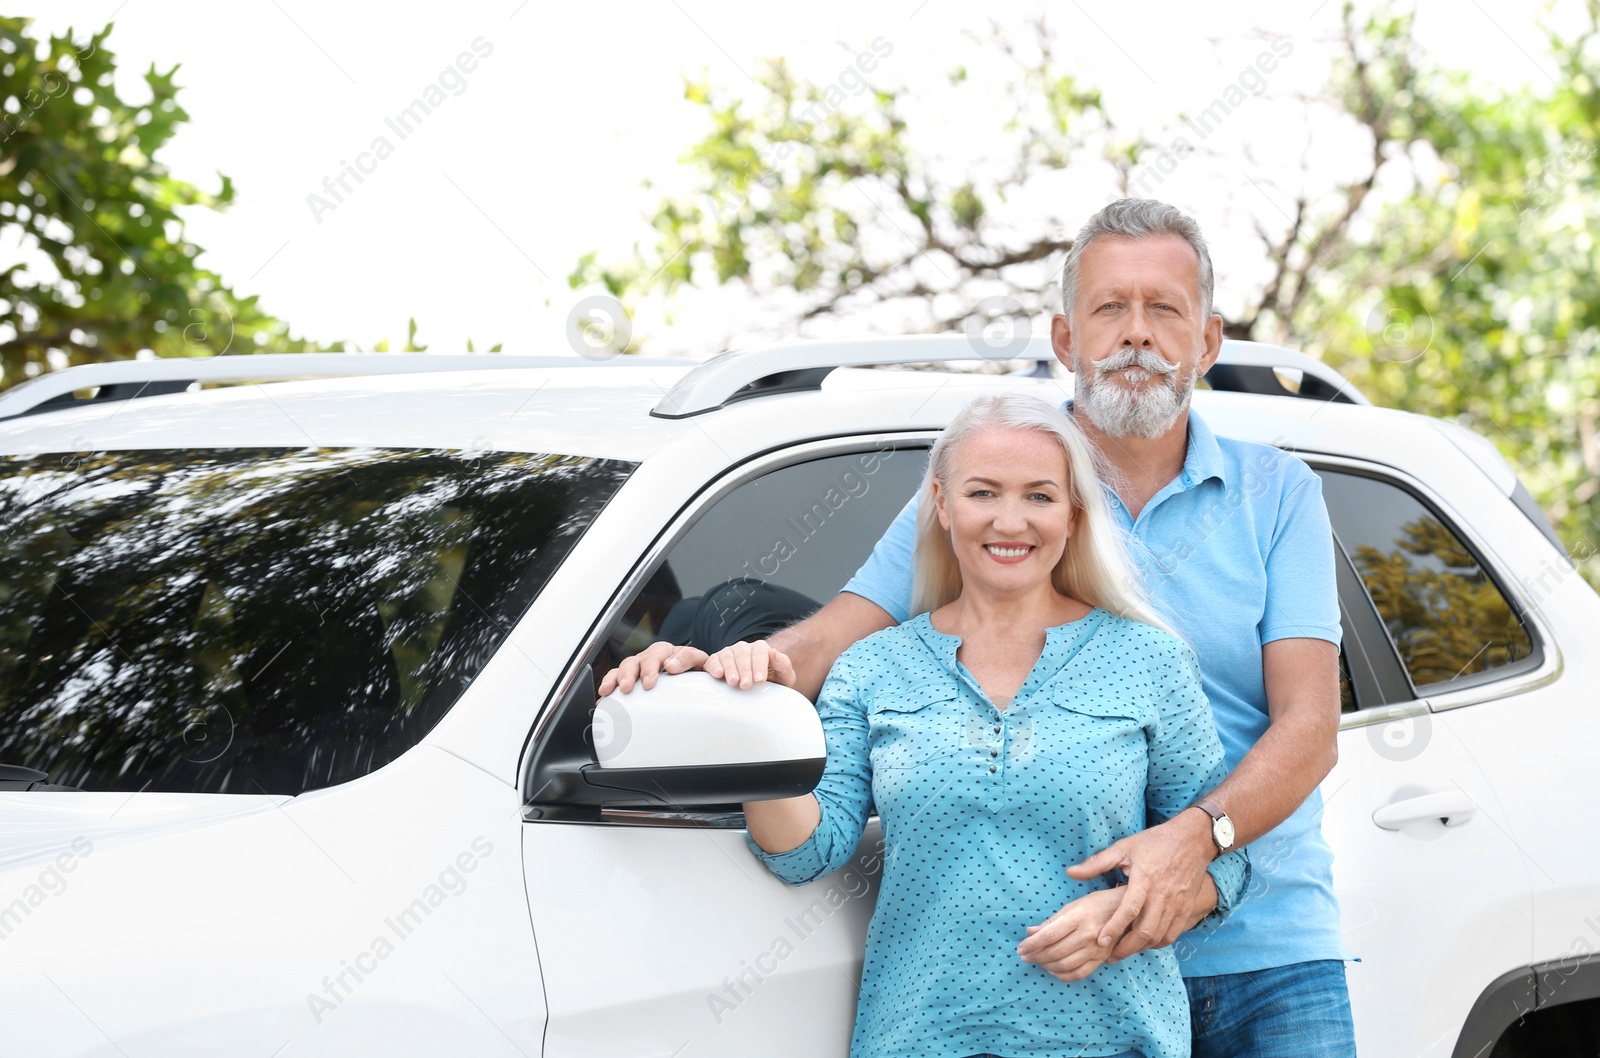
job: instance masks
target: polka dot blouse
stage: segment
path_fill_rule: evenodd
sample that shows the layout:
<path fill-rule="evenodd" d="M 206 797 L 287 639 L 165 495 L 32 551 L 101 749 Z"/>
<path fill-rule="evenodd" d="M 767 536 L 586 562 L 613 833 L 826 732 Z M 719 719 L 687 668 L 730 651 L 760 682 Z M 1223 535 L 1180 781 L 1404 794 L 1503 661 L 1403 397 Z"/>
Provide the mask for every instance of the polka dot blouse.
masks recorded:
<path fill-rule="evenodd" d="M 799 885 L 842 868 L 856 852 L 873 803 L 881 816 L 885 842 L 882 882 L 868 934 L 851 1058 L 961 1056 L 990 1052 L 1010 1058 L 1117 1055 L 1131 1049 L 1152 1058 L 1189 1055 L 1189 1011 L 1173 950 L 1147 951 L 1068 984 L 1016 956 L 1028 925 L 1042 923 L 1069 901 L 1107 883 L 1070 880 L 1064 869 L 1117 840 L 1182 811 L 1226 777 L 1223 754 L 1190 648 L 1164 631 L 1096 609 L 1080 620 L 1049 629 L 1042 655 L 1007 709 L 998 711 L 956 656 L 960 638 L 935 631 L 926 613 L 857 642 L 835 664 L 817 701 L 829 748 L 826 771 L 816 790 L 822 821 L 805 845 L 775 856 L 750 847 L 783 881 Z M 1216 860 L 1210 868 L 1225 909 L 1239 899 L 1248 879 L 1248 857 L 1242 849 Z"/>

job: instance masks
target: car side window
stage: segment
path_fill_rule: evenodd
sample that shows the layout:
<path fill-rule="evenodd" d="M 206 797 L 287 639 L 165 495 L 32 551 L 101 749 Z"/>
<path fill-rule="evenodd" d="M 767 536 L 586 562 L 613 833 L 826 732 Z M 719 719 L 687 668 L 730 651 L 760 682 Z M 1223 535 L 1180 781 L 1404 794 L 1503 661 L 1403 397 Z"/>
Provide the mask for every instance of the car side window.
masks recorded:
<path fill-rule="evenodd" d="M 870 554 L 876 542 L 919 485 L 925 464 L 925 447 L 896 447 L 883 442 L 843 452 L 787 463 L 735 486 L 711 503 L 671 545 L 648 578 L 609 627 L 594 666 L 597 677 L 621 659 L 661 639 L 713 652 L 735 642 L 765 637 L 811 614 L 840 590 Z"/>
<path fill-rule="evenodd" d="M 1486 566 L 1440 514 L 1398 484 L 1361 474 L 1318 468 L 1333 528 L 1390 637 L 1412 683 L 1420 691 L 1458 682 L 1481 682 L 1533 657 L 1533 641 L 1517 610 L 1498 587 Z"/>
<path fill-rule="evenodd" d="M 297 794 L 361 777 L 393 760 L 427 734 L 484 666 L 601 509 L 633 471 L 632 463 L 558 454 L 362 448 L 121 450 L 116 452 L 0 458 L 0 763 L 47 772 L 51 783 L 95 791 Z"/>

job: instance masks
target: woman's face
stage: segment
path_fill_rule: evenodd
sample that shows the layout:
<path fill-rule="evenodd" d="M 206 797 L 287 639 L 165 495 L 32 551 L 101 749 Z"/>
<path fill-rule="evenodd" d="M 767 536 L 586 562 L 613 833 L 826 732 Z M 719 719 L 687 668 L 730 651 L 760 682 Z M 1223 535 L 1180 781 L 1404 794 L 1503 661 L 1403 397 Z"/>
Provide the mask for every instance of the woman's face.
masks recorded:
<path fill-rule="evenodd" d="M 1036 430 L 994 427 L 971 435 L 955 448 L 947 487 L 936 487 L 935 500 L 942 527 L 949 532 L 965 585 L 982 584 L 995 590 L 1013 592 L 1048 583 L 1075 525 L 1066 457 L 1055 437 Z"/>

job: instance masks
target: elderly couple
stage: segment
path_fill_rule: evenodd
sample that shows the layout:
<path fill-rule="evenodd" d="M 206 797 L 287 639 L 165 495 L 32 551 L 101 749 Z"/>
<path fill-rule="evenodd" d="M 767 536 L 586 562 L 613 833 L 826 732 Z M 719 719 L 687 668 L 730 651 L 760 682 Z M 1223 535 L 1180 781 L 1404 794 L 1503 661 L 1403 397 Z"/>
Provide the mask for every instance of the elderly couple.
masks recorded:
<path fill-rule="evenodd" d="M 1196 222 L 1165 203 L 1126 199 L 1107 206 L 1081 230 L 1063 268 L 1063 313 L 1053 317 L 1053 348 L 1076 377 L 1076 400 L 1064 410 L 1020 393 L 981 396 L 960 413 L 933 448 L 923 487 L 843 592 L 812 616 L 762 642 L 737 644 L 714 655 L 659 642 L 606 675 L 601 693 L 698 667 L 739 687 L 772 678 L 815 697 L 827 738 L 827 769 L 813 795 L 745 804 L 752 850 L 783 880 L 798 885 L 841 867 L 855 852 L 873 805 L 881 817 L 887 852 L 878 902 L 869 929 L 851 1056 L 1316 1056 L 1355 1055 L 1341 936 L 1316 788 L 1336 759 L 1339 623 L 1332 538 L 1318 478 L 1291 455 L 1217 436 L 1188 407 L 1193 386 L 1221 348 L 1210 258 Z M 1271 851 L 1250 862 L 1248 844 Z"/>

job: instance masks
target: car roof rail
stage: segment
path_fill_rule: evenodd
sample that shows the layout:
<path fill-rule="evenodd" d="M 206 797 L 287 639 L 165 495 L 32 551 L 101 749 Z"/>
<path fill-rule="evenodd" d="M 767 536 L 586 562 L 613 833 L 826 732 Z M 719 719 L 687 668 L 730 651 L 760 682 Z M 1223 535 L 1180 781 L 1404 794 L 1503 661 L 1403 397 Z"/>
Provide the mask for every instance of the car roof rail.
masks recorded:
<path fill-rule="evenodd" d="M 100 403 L 181 392 L 196 382 L 250 382 L 472 370 L 576 367 L 618 362 L 652 366 L 683 366 L 684 360 L 625 356 L 602 362 L 577 356 L 522 356 L 495 354 L 350 353 L 307 353 L 303 354 L 254 354 L 113 361 L 65 368 L 34 377 L 0 393 L 0 420 Z M 99 389 L 92 398 L 73 398 L 74 391 Z"/>
<path fill-rule="evenodd" d="M 653 416 L 675 420 L 701 414 L 741 401 L 770 395 L 820 389 L 824 379 L 837 368 L 986 360 L 997 364 L 1021 360 L 1040 364 L 1057 360 L 1048 338 L 1042 336 L 988 350 L 963 335 L 875 337 L 850 341 L 799 341 L 750 350 L 727 352 L 704 362 L 680 378 L 651 412 Z M 1352 384 L 1327 365 L 1303 353 L 1280 347 L 1236 340 L 1224 340 L 1219 358 L 1205 377 L 1211 389 L 1308 398 L 1352 404 L 1371 404 Z"/>
<path fill-rule="evenodd" d="M 1326 402 L 1345 403 L 1370 406 L 1372 402 L 1352 383 L 1329 365 L 1302 352 L 1270 344 L 1231 339 L 1224 340 L 1218 360 L 1203 378 L 1213 390 L 1306 398 Z"/>

